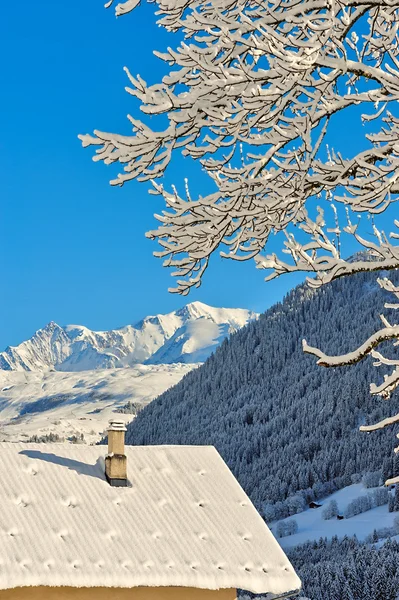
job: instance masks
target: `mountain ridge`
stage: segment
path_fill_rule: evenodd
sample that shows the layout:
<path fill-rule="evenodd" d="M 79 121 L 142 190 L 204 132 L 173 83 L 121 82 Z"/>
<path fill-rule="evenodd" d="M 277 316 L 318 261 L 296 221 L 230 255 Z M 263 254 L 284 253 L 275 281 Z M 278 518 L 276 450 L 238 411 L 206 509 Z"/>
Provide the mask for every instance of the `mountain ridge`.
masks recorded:
<path fill-rule="evenodd" d="M 82 325 L 71 325 L 61 326 L 52 320 L 29 339 L 16 346 L 8 346 L 5 351 L 0 353 L 0 370 L 13 371 L 81 371 L 130 367 L 137 364 L 155 364 L 192 363 L 203 362 L 227 335 L 236 331 L 258 316 L 255 312 L 245 309 L 229 309 L 212 307 L 200 302 L 192 302 L 177 310 L 166 314 L 149 315 L 135 324 L 105 331 L 94 331 Z"/>

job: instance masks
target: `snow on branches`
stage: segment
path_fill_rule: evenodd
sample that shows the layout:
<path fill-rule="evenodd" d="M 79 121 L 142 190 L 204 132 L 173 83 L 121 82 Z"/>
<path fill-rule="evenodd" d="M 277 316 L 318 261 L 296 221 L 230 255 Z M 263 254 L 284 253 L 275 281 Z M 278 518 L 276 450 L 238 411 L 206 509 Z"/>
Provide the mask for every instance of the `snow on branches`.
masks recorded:
<path fill-rule="evenodd" d="M 130 12 L 136 8 L 140 2 L 140 0 L 128 0 L 126 1 L 121 3 L 116 6 L 115 10 L 116 16 L 121 16 Z M 105 4 L 105 8 L 109 8 L 114 4 L 114 0 L 108 0 L 110 1 Z"/>
<path fill-rule="evenodd" d="M 295 270 L 313 274 L 310 284 L 315 288 L 339 277 L 360 271 L 395 270 L 399 268 L 399 234 L 394 231 L 386 235 L 373 224 L 373 242 L 361 235 L 358 217 L 379 215 L 399 198 L 399 119 L 393 114 L 399 97 L 399 0 L 169 0 L 153 0 L 157 5 L 158 24 L 171 32 L 180 32 L 180 45 L 154 54 L 170 68 L 160 83 L 149 85 L 126 69 L 129 85 L 125 90 L 140 102 L 143 120 L 130 116 L 132 136 L 95 130 L 93 135 L 80 135 L 83 145 L 96 147 L 94 160 L 119 165 L 119 173 L 110 183 L 121 186 L 134 179 L 152 182 L 151 192 L 162 196 L 167 207 L 156 217 L 160 226 L 146 235 L 159 242 L 162 249 L 154 254 L 164 259 L 164 265 L 173 268 L 178 284 L 170 291 L 185 294 L 199 286 L 212 254 L 218 251 L 223 257 L 241 261 L 254 258 L 258 268 L 270 271 L 267 280 Z M 398 326 L 392 326 L 383 318 L 384 328 L 349 356 L 332 358 L 305 344 L 305 350 L 315 355 L 321 365 L 351 364 L 372 353 L 378 364 L 387 364 L 395 368 L 381 386 L 373 385 L 372 393 L 388 396 L 399 384 L 399 364 L 380 355 L 376 349 L 385 339 L 399 339 Z M 212 182 L 213 191 L 205 196 L 185 185 L 185 193 L 165 189 L 162 179 L 177 151 L 188 160 L 198 161 Z M 347 156 L 346 139 L 350 131 L 334 138 L 340 147 L 328 148 L 330 135 L 343 112 L 363 124 L 354 155 Z M 343 259 L 341 241 L 343 234 L 355 240 L 368 255 L 352 260 Z M 285 234 L 284 252 L 289 262 L 274 254 L 267 254 L 267 243 L 272 233 Z M 129 0 L 116 5 L 117 16 L 133 11 L 139 1 Z M 320 199 L 333 209 L 333 226 L 328 228 L 323 209 L 316 206 Z M 342 210 L 346 211 L 345 224 L 340 223 Z M 387 290 L 390 284 L 384 280 L 379 283 Z"/>
<path fill-rule="evenodd" d="M 193 286 L 199 286 L 211 255 L 218 249 L 224 257 L 239 260 L 257 258 L 259 268 L 269 268 L 274 263 L 260 257 L 272 232 L 286 231 L 290 226 L 309 228 L 305 204 L 325 194 L 357 213 L 380 213 L 395 199 L 398 192 L 398 122 L 389 111 L 390 105 L 399 99 L 399 0 L 301 0 L 275 0 L 260 3 L 255 0 L 167 0 L 155 0 L 158 5 L 159 25 L 170 31 L 180 31 L 185 38 L 177 48 L 155 53 L 171 70 L 159 83 L 150 86 L 139 76 L 135 77 L 126 69 L 130 84 L 126 91 L 140 101 L 142 113 L 153 116 L 151 126 L 137 118 L 129 117 L 133 130 L 133 136 L 95 131 L 93 135 L 80 135 L 84 146 L 97 147 L 95 160 L 109 164 L 118 163 L 123 169 L 111 183 L 118 186 L 134 179 L 153 182 L 153 193 L 163 195 L 167 209 L 157 216 L 161 226 L 146 235 L 158 241 L 163 249 L 155 254 L 165 260 L 164 264 L 175 269 L 178 284 L 173 291 L 186 295 Z M 177 150 L 199 163 L 213 182 L 214 191 L 206 196 L 178 195 L 176 188 L 168 192 L 160 181 Z M 342 149 L 336 149 L 325 158 L 325 142 L 334 115 L 363 104 L 364 149 L 352 158 L 344 158 Z M 134 9 L 137 0 L 131 0 L 117 5 L 116 12 L 120 16 Z M 372 133 L 370 122 L 375 126 L 375 119 L 382 124 L 379 133 Z"/>

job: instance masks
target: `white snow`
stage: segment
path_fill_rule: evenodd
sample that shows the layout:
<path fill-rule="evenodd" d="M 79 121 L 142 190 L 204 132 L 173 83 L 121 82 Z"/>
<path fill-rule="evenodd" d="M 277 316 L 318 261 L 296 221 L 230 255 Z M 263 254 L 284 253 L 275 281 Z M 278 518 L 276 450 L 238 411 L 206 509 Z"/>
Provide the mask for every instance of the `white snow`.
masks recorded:
<path fill-rule="evenodd" d="M 202 317 L 197 320 L 188 322 L 184 326 L 179 328 L 175 333 L 148 361 L 148 363 L 169 363 L 182 360 L 186 363 L 204 362 L 212 350 L 215 350 L 222 340 L 230 334 L 238 329 L 229 323 L 218 324 L 218 323 L 205 317 Z"/>
<path fill-rule="evenodd" d="M 23 444 L 1 443 L 0 492 L 2 542 L 0 546 L 0 589 L 24 586 L 124 587 L 149 586 L 184 586 L 210 589 L 240 588 L 258 593 L 284 594 L 300 588 L 300 582 L 286 556 L 214 447 L 170 446 L 126 447 L 129 480 L 132 487 L 114 488 L 107 483 L 104 476 L 104 456 L 106 448 L 99 446 L 77 446 L 62 444 Z"/>
<path fill-rule="evenodd" d="M 0 440 L 11 441 L 25 441 L 34 435 L 42 435 L 54 433 L 66 439 L 74 435 L 79 437 L 83 432 L 86 443 L 93 443 L 99 440 L 111 417 L 115 417 L 115 408 L 125 405 L 128 401 L 144 405 L 176 383 L 196 365 L 172 364 L 170 365 L 137 365 L 128 369 L 97 370 L 73 373 L 59 372 L 48 372 L 0 371 Z M 117 414 L 124 422 L 132 420 L 133 414 Z"/>
<path fill-rule="evenodd" d="M 278 539 L 283 548 L 290 548 L 308 541 L 319 540 L 321 536 L 330 539 L 334 536 L 343 537 L 356 535 L 361 542 L 376 529 L 393 526 L 393 522 L 398 513 L 388 513 L 388 505 L 384 505 L 347 519 L 339 520 L 335 519 L 327 520 L 322 519 L 323 507 L 333 499 L 337 501 L 338 507 L 341 515 L 352 500 L 371 491 L 359 483 L 349 486 L 338 491 L 321 501 L 322 507 L 308 510 L 283 520 L 284 521 L 295 519 L 298 525 L 298 533 Z M 277 522 L 271 524 L 271 531 L 276 532 Z"/>

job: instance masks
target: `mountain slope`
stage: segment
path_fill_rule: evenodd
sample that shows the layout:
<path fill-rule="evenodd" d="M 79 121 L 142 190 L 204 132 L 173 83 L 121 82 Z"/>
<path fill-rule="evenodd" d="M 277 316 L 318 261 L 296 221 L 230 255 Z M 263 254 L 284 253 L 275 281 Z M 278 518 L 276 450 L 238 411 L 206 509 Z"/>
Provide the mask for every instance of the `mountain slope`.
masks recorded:
<path fill-rule="evenodd" d="M 385 470 L 392 470 L 392 452 L 398 427 L 368 435 L 358 431 L 359 424 L 378 420 L 399 411 L 398 393 L 387 403 L 369 395 L 369 382 L 378 375 L 368 359 L 353 367 L 337 369 L 324 369 L 316 365 L 314 358 L 304 354 L 301 345 L 302 338 L 332 354 L 351 350 L 379 327 L 379 315 L 387 298 L 376 283 L 376 274 L 360 274 L 312 291 L 303 285 L 295 289 L 279 304 L 223 342 L 206 363 L 183 378 L 181 382 L 155 400 L 141 412 L 128 429 L 127 440 L 132 444 L 212 444 L 216 446 L 257 506 L 270 511 L 269 505 L 274 505 L 274 517 L 281 518 L 295 513 L 299 505 L 332 492 L 351 483 L 351 474 L 378 469 L 386 457 Z M 393 280 L 399 283 L 399 273 L 394 273 Z"/>
<path fill-rule="evenodd" d="M 136 325 L 131 325 L 115 330 L 100 332 L 95 332 L 83 326 L 73 325 L 62 327 L 53 322 L 37 332 L 32 338 L 15 347 L 8 347 L 0 356 L 0 370 L 23 371 L 79 371 L 127 367 L 141 363 L 155 364 L 166 363 L 191 363 L 204 361 L 227 335 L 236 331 L 251 320 L 257 317 L 256 313 L 243 309 L 218 309 L 199 302 L 194 302 L 181 309 L 165 315 L 148 316 Z"/>

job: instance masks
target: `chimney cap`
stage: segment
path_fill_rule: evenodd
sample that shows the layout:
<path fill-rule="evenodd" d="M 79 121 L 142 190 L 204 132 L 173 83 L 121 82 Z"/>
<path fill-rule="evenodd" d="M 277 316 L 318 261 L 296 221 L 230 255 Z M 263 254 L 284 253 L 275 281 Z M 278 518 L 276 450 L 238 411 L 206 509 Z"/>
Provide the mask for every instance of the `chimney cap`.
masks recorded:
<path fill-rule="evenodd" d="M 124 421 L 115 419 L 110 419 L 109 424 L 108 431 L 120 431 L 124 432 L 127 431 Z"/>

